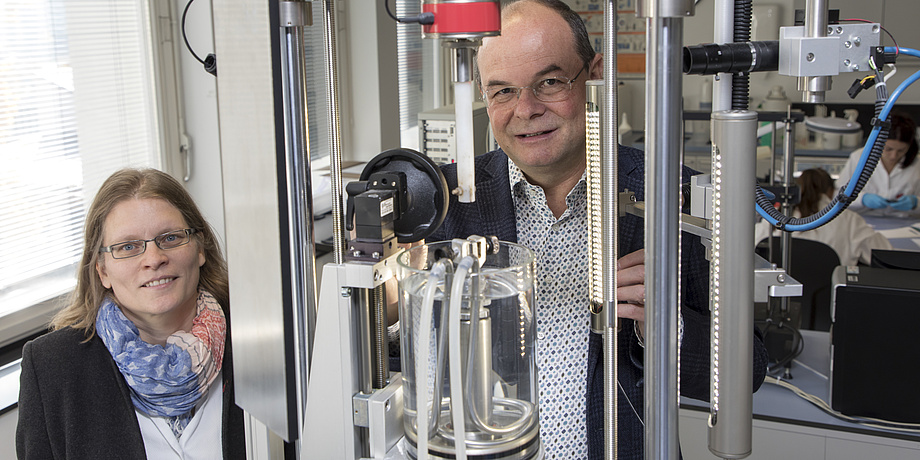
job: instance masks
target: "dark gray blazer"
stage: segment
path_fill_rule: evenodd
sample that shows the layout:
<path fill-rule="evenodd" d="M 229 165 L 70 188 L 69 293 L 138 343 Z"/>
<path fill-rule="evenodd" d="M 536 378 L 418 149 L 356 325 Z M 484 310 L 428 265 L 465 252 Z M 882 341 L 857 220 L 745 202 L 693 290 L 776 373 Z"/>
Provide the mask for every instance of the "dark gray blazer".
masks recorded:
<path fill-rule="evenodd" d="M 709 286 L 709 265 L 699 238 L 685 233 L 682 237 L 681 284 L 682 314 L 685 327 L 681 351 L 681 394 L 692 398 L 709 401 L 710 346 Z M 517 229 L 508 173 L 508 158 L 501 149 L 477 157 L 475 163 L 476 203 L 460 203 L 455 196 L 451 196 L 447 217 L 441 227 L 425 240 L 432 242 L 466 237 L 472 234 L 498 236 L 502 241 L 517 242 Z M 587 419 L 589 459 L 603 459 L 603 374 L 602 341 L 599 335 L 592 333 L 589 342 L 587 400 Z M 639 413 L 643 416 L 643 351 L 633 333 L 618 334 L 618 380 Z M 627 402 L 623 391 L 618 391 L 618 459 L 642 459 L 644 450 L 644 427 Z M 627 189 L 635 192 L 638 200 L 644 200 L 644 153 L 634 148 L 619 146 L 618 176 L 620 191 Z M 618 220 L 619 254 L 625 255 L 644 247 L 644 221 L 636 216 L 626 215 Z M 765 377 L 767 357 L 760 332 L 755 329 L 754 350 L 754 392 L 759 388 Z M 450 189 L 457 187 L 456 164 L 442 167 Z M 681 179 L 686 183 L 694 172 L 684 167 Z M 625 320 L 623 331 L 632 331 L 632 321 Z"/>
<path fill-rule="evenodd" d="M 19 412 L 16 441 L 18 459 L 146 459 L 145 448 L 127 384 L 98 334 L 86 343 L 84 333 L 71 327 L 52 332 L 27 343 L 23 349 Z M 246 459 L 244 431 L 243 412 L 234 402 L 232 382 L 232 359 L 229 335 L 223 362 L 223 409 L 222 424 L 223 458 L 228 459 Z"/>

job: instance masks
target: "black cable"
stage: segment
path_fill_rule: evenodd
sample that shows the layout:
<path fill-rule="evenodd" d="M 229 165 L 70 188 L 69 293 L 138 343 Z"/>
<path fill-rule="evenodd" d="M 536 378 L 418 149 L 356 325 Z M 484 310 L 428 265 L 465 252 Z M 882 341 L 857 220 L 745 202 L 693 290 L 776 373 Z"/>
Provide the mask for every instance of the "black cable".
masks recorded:
<path fill-rule="evenodd" d="M 788 364 L 801 354 L 804 349 L 804 341 L 800 331 L 796 328 L 789 325 L 784 322 L 780 322 L 777 326 L 772 320 L 768 320 L 768 323 L 763 332 L 764 336 L 764 340 L 769 335 L 770 329 L 789 329 L 793 334 L 793 349 L 785 356 L 777 360 L 775 364 L 771 366 L 768 366 L 767 373 L 769 374 L 773 374 L 783 369 Z"/>
<path fill-rule="evenodd" d="M 897 56 L 899 53 L 899 48 L 895 39 L 891 33 L 883 26 L 879 25 L 880 28 L 888 35 L 892 42 L 895 49 L 895 55 Z M 849 18 L 847 19 L 841 19 L 840 21 L 848 22 L 852 21 L 855 22 L 872 23 L 876 23 L 867 19 L 857 18 Z"/>
<path fill-rule="evenodd" d="M 389 7 L 389 0 L 384 0 L 385 6 L 386 11 L 388 14 L 394 21 L 401 22 L 400 19 L 395 16 L 391 11 Z"/>
<path fill-rule="evenodd" d="M 734 4 L 733 41 L 737 43 L 749 42 L 751 34 L 752 12 L 752 4 L 751 0 L 735 0 Z M 733 74 L 731 95 L 731 106 L 732 110 L 748 110 L 749 88 L 749 72 L 738 72 Z"/>
<path fill-rule="evenodd" d="M 188 50 L 196 60 L 202 64 L 207 72 L 215 76 L 217 71 L 216 66 L 216 54 L 211 53 L 203 60 L 194 52 L 187 38 L 185 25 L 186 23 L 186 16 L 191 5 L 194 0 L 189 0 L 184 9 L 181 19 L 181 31 L 184 42 Z"/>
<path fill-rule="evenodd" d="M 392 13 L 389 6 L 389 0 L 384 0 L 385 8 L 389 16 L 395 21 L 399 23 L 418 23 L 424 25 L 429 25 L 434 23 L 434 14 L 429 12 L 422 13 L 417 15 L 413 17 L 409 17 L 399 18 Z"/>

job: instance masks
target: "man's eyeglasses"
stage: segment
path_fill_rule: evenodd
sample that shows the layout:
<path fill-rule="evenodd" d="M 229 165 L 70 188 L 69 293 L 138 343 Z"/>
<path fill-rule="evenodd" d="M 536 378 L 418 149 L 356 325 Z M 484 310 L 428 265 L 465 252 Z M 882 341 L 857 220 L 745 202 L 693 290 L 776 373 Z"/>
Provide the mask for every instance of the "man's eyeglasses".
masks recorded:
<path fill-rule="evenodd" d="M 103 253 L 107 252 L 112 254 L 115 259 L 123 259 L 138 256 L 144 253 L 148 242 L 154 242 L 160 249 L 165 250 L 176 248 L 188 244 L 192 235 L 197 230 L 188 228 L 168 232 L 147 240 L 134 240 L 122 242 L 105 247 L 100 248 L 99 252 Z"/>
<path fill-rule="evenodd" d="M 526 86 L 502 86 L 490 87 L 484 91 L 484 96 L 489 106 L 493 107 L 503 105 L 519 99 L 521 92 L 525 89 L 530 89 L 533 93 L 536 99 L 543 102 L 556 102 L 564 100 L 568 97 L 574 82 L 584 70 L 584 66 L 573 78 L 555 77 L 542 79 L 532 85 Z"/>

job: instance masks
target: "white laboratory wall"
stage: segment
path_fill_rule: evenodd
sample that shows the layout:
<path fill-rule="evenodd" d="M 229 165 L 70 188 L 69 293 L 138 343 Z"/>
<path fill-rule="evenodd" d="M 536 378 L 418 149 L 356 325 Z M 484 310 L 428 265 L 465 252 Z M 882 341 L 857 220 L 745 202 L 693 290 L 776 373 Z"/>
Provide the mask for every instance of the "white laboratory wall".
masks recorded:
<path fill-rule="evenodd" d="M 220 172 L 221 168 L 217 108 L 217 93 L 215 77 L 205 71 L 201 63 L 196 60 L 186 48 L 184 43 L 180 43 L 180 63 L 179 70 L 183 96 L 184 122 L 189 141 L 191 160 L 191 174 L 186 186 L 200 208 L 204 216 L 216 231 L 222 244 L 225 240 L 222 185 Z M 193 2 L 187 14 L 186 29 L 187 39 L 195 53 L 203 59 L 214 50 L 210 2 Z M 180 19 L 187 0 L 173 0 L 176 4 Z"/>
<path fill-rule="evenodd" d="M 349 96 L 347 108 L 343 108 L 349 127 L 350 150 L 342 155 L 354 160 L 369 160 L 382 151 L 400 146 L 397 63 L 396 23 L 385 12 L 383 2 L 346 2 L 345 19 L 342 32 L 345 38 L 341 48 L 347 48 L 348 90 Z"/>

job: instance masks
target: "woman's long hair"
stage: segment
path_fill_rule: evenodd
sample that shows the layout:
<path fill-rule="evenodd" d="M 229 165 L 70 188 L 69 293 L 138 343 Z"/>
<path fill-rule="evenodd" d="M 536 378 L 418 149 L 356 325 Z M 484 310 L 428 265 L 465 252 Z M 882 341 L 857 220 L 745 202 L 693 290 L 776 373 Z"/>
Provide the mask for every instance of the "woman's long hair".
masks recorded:
<path fill-rule="evenodd" d="M 178 208 L 189 227 L 198 230 L 193 235 L 205 255 L 206 261 L 200 269 L 199 286 L 212 294 L 226 312 L 229 307 L 229 293 L 227 267 L 214 232 L 203 216 L 191 197 L 182 185 L 166 173 L 153 169 L 123 169 L 114 173 L 103 183 L 87 213 L 84 230 L 84 244 L 83 255 L 77 273 L 77 284 L 69 304 L 57 313 L 50 323 L 52 331 L 70 326 L 84 331 L 88 340 L 95 334 L 95 322 L 99 307 L 106 296 L 112 293 L 103 286 L 96 270 L 104 237 L 104 224 L 110 212 L 117 204 L 129 199 L 161 199 Z"/>
<path fill-rule="evenodd" d="M 801 216 L 809 216 L 817 213 L 820 209 L 819 204 L 823 196 L 827 198 L 828 191 L 832 192 L 834 188 L 834 181 L 825 169 L 814 168 L 803 171 L 796 181 L 800 189 L 801 195 L 800 202 L 796 207 L 799 211 Z"/>
<path fill-rule="evenodd" d="M 916 124 L 908 115 L 902 112 L 896 112 L 891 114 L 890 118 L 891 127 L 889 131 L 888 140 L 897 140 L 908 144 L 908 150 L 901 162 L 902 167 L 907 167 L 914 162 L 918 154 L 918 142 L 916 136 Z"/>

